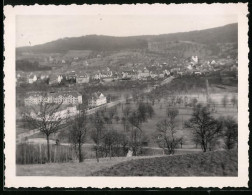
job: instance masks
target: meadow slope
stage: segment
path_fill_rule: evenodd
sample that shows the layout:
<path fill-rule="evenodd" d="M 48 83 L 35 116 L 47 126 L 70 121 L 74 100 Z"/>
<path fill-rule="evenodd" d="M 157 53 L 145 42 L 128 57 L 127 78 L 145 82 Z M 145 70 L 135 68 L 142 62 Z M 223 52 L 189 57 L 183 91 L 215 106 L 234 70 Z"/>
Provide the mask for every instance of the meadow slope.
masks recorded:
<path fill-rule="evenodd" d="M 172 156 L 159 157 L 146 159 L 139 159 L 128 162 L 123 162 L 115 165 L 111 167 L 100 170 L 91 174 L 94 176 L 238 176 L 238 165 L 237 150 L 231 150 L 229 151 L 217 151 L 209 152 L 198 154 L 191 154 Z"/>

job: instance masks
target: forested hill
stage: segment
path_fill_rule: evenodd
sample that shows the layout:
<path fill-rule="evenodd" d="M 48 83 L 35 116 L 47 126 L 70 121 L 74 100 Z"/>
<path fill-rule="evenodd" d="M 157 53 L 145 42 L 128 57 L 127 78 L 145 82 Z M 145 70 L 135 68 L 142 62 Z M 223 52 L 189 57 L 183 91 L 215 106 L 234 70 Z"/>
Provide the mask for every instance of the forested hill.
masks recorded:
<path fill-rule="evenodd" d="M 234 24 L 230 24 L 223 26 L 214 28 L 203 30 L 176 33 L 159 35 L 157 36 L 148 36 L 148 40 L 151 41 L 190 41 L 199 43 L 204 44 L 211 44 L 222 43 L 233 42 L 237 43 L 238 41 L 238 23 L 232 23 Z"/>
<path fill-rule="evenodd" d="M 80 37 L 70 38 L 66 38 L 39 45 L 29 47 L 23 47 L 17 48 L 17 52 L 30 52 L 53 53 L 60 53 L 65 52 L 69 50 L 90 50 L 101 51 L 129 49 L 143 49 L 148 48 L 148 43 L 151 42 L 174 41 L 189 41 L 206 44 L 210 44 L 232 42 L 238 42 L 238 24 L 234 23 L 220 27 L 203 30 L 178 33 L 155 35 L 136 36 L 124 37 L 103 36 L 93 35 L 89 35 Z"/>

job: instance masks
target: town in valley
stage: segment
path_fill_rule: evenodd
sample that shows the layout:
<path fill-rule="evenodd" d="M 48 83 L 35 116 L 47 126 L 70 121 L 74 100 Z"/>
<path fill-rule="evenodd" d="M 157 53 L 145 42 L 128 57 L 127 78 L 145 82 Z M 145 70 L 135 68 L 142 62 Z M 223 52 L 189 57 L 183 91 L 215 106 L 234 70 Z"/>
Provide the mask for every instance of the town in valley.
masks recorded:
<path fill-rule="evenodd" d="M 120 37 L 97 35 L 86 35 L 81 37 L 63 38 L 39 45 L 16 47 L 16 153 L 17 175 L 24 175 L 42 176 L 48 175 L 61 176 L 217 176 L 237 176 L 238 170 L 237 162 L 238 130 L 237 120 L 238 106 L 238 24 L 234 23 L 203 30 L 169 34 Z M 60 169 L 65 163 L 70 163 L 67 169 Z"/>

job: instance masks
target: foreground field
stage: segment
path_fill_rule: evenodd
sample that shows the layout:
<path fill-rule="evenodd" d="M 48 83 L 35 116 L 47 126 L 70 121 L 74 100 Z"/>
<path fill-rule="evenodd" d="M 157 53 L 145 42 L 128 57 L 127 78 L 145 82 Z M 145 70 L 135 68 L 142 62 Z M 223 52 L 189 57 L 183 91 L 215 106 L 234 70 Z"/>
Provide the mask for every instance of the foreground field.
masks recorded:
<path fill-rule="evenodd" d="M 237 176 L 238 172 L 237 157 L 237 150 L 232 150 L 230 151 L 217 151 L 198 154 L 190 154 L 170 156 L 154 156 L 132 157 L 118 157 L 110 159 L 108 158 L 102 158 L 98 164 L 95 159 L 90 159 L 86 160 L 82 163 L 73 162 L 69 163 L 60 163 L 29 165 L 16 165 L 16 172 L 17 176 Z"/>
<path fill-rule="evenodd" d="M 233 150 L 231 151 L 218 151 L 210 152 L 199 154 L 190 154 L 184 155 L 159 157 L 155 158 L 145 159 L 140 159 L 129 162 L 123 162 L 109 168 L 104 169 L 96 172 L 91 175 L 98 176 L 237 176 L 238 172 L 237 159 L 237 150 Z"/>
<path fill-rule="evenodd" d="M 80 163 L 76 162 L 64 163 L 57 163 L 39 164 L 17 165 L 16 168 L 16 175 L 19 176 L 91 176 L 93 171 L 94 172 L 99 171 L 99 170 L 110 167 L 116 164 L 127 161 L 136 160 L 134 159 L 153 158 L 149 156 L 144 156 L 142 157 L 118 157 L 110 159 L 108 158 L 101 158 L 99 162 L 99 163 L 94 159 L 86 159 L 84 162 Z M 159 157 L 160 155 L 158 156 L 152 156 L 155 157 Z"/>

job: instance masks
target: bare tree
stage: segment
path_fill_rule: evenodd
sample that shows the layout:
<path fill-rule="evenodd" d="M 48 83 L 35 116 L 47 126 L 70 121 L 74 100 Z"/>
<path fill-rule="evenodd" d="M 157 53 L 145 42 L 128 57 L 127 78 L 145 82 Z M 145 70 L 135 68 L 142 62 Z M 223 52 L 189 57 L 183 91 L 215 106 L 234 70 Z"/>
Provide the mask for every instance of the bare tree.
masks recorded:
<path fill-rule="evenodd" d="M 234 148 L 235 144 L 237 144 L 238 140 L 238 126 L 237 122 L 231 117 L 229 116 L 225 118 L 224 117 L 222 121 L 223 123 L 223 133 L 222 133 L 224 138 L 224 142 L 228 150 Z"/>
<path fill-rule="evenodd" d="M 104 139 L 105 132 L 105 128 L 104 124 L 103 117 L 101 117 L 99 112 L 96 112 L 92 118 L 92 121 L 93 129 L 91 133 L 91 137 L 95 144 L 94 150 L 95 148 L 97 162 L 99 162 L 100 151 L 102 142 L 103 137 Z"/>
<path fill-rule="evenodd" d="M 62 115 L 61 111 L 60 110 L 62 103 L 57 104 L 55 103 L 47 103 L 44 101 L 40 101 L 42 102 L 36 107 L 31 107 L 32 111 L 33 112 L 26 111 L 23 115 L 25 121 L 30 124 L 33 128 L 37 129 L 43 134 L 46 136 L 47 144 L 47 161 L 49 162 L 51 161 L 50 154 L 50 135 L 57 133 L 60 129 L 62 129 L 68 125 L 67 121 L 68 117 L 67 115 Z M 44 94 L 43 99 L 44 100 L 45 100 L 46 96 Z"/>
<path fill-rule="evenodd" d="M 113 119 L 117 112 L 116 108 L 112 108 L 108 110 L 109 118 L 109 122 L 112 124 Z"/>
<path fill-rule="evenodd" d="M 121 118 L 117 115 L 116 114 L 115 118 L 117 125 L 119 123 L 120 119 Z"/>
<path fill-rule="evenodd" d="M 123 114 L 125 118 L 128 118 L 131 112 L 131 108 L 128 106 L 126 106 L 123 111 Z"/>
<path fill-rule="evenodd" d="M 232 98 L 231 97 L 231 102 L 233 105 L 233 107 L 238 105 L 238 101 L 236 96 L 234 94 Z"/>
<path fill-rule="evenodd" d="M 226 108 L 228 101 L 227 95 L 226 95 L 222 98 L 221 102 L 222 101 L 223 108 L 224 106 Z"/>
<path fill-rule="evenodd" d="M 128 121 L 131 125 L 130 138 L 130 145 L 133 151 L 133 155 L 135 155 L 136 156 L 141 149 L 142 143 L 142 138 L 143 132 L 141 128 L 141 124 L 143 120 L 142 120 L 140 115 L 138 111 L 133 111 L 135 112 L 132 112 L 128 119 Z"/>
<path fill-rule="evenodd" d="M 147 113 L 149 118 L 152 118 L 155 113 L 153 108 L 152 105 L 148 104 L 146 106 Z"/>
<path fill-rule="evenodd" d="M 118 144 L 119 140 L 119 133 L 117 131 L 113 130 L 110 130 L 105 133 L 103 141 L 104 147 L 106 151 L 106 154 L 108 149 L 109 153 L 108 151 L 109 155 L 110 159 L 111 159 L 113 151 L 113 148 L 116 147 L 114 146 Z"/>
<path fill-rule="evenodd" d="M 220 135 L 221 129 L 222 126 L 220 122 L 213 117 L 211 112 L 210 112 L 208 107 L 199 104 L 193 108 L 193 112 L 191 118 L 187 121 L 185 123 L 185 127 L 193 130 L 194 141 L 195 140 L 200 141 L 201 149 L 202 147 L 203 152 L 206 152 L 212 142 L 216 137 L 216 136 Z"/>
<path fill-rule="evenodd" d="M 71 124 L 69 132 L 69 139 L 70 143 L 72 143 L 74 147 L 77 152 L 78 158 L 79 158 L 79 162 L 83 162 L 82 146 L 85 142 L 86 140 L 89 127 L 88 124 L 88 118 L 87 118 L 85 110 L 82 110 L 81 112 L 77 114 L 71 122 Z"/>
<path fill-rule="evenodd" d="M 177 132 L 176 125 L 177 127 L 176 120 L 175 120 L 178 114 L 179 113 L 177 109 L 172 108 L 168 108 L 167 111 L 167 119 L 162 120 L 157 123 L 156 128 L 155 139 L 159 146 L 160 147 L 164 149 L 165 148 L 167 149 L 169 154 L 174 154 L 176 146 L 177 146 L 181 139 L 176 135 Z"/>

